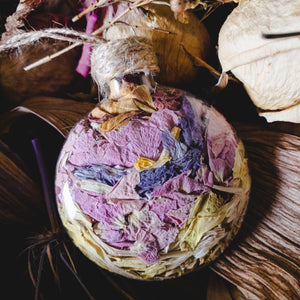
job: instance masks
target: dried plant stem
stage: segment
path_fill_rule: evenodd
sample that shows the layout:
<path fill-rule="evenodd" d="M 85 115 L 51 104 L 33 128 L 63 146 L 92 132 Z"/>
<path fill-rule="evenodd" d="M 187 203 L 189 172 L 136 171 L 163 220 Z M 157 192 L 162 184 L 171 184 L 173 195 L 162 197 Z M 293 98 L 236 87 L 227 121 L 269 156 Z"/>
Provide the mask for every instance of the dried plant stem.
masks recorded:
<path fill-rule="evenodd" d="M 45 247 L 42 251 L 40 258 L 38 269 L 37 279 L 35 289 L 35 295 L 34 300 L 38 300 L 39 294 L 39 289 L 41 278 L 43 266 L 44 261 L 44 257 L 46 253 L 46 249 Z"/>
<path fill-rule="evenodd" d="M 59 289 L 60 289 L 60 281 L 57 271 L 55 269 L 54 264 L 52 258 L 50 243 L 48 243 L 46 247 L 47 256 L 49 261 L 50 267 L 52 271 L 54 278 Z"/>
<path fill-rule="evenodd" d="M 77 271 L 75 267 L 75 265 L 73 261 L 69 251 L 65 243 L 63 241 L 63 246 L 65 251 L 67 255 L 72 268 L 74 271 L 75 272 L 77 273 Z"/>
<path fill-rule="evenodd" d="M 105 273 L 107 272 L 103 270 L 102 273 L 104 276 L 114 287 L 115 288 L 124 296 L 128 299 L 130 300 L 134 300 L 136 299 L 129 294 L 123 289 L 122 289 L 120 285 L 115 282 L 115 280 L 109 275 Z"/>
<path fill-rule="evenodd" d="M 44 158 L 42 152 L 40 143 L 38 139 L 33 139 L 32 142 L 33 147 L 35 152 L 38 165 L 42 182 L 43 190 L 49 218 L 51 226 L 52 232 L 54 233 L 58 231 L 59 225 L 57 216 L 56 209 L 54 206 L 54 195 L 52 190 L 52 186 L 50 183 L 47 172 Z"/>
<path fill-rule="evenodd" d="M 72 18 L 72 22 L 75 22 L 82 18 L 83 16 L 92 11 L 100 7 L 105 4 L 113 2 L 112 3 L 117 2 L 118 1 L 100 0 L 99 2 L 93 3 L 87 8 Z"/>
<path fill-rule="evenodd" d="M 219 82 L 223 80 L 221 79 L 225 79 L 225 77 L 231 80 L 236 82 L 240 82 L 235 78 L 226 74 L 226 77 L 225 74 L 226 73 L 221 73 L 219 72 L 210 65 L 207 63 L 202 59 L 193 55 L 187 50 L 183 44 L 181 44 L 181 45 L 183 49 L 188 55 L 196 66 L 201 67 L 203 67 L 207 69 L 217 78 L 219 78 L 219 81 L 217 85 L 220 86 Z"/>
<path fill-rule="evenodd" d="M 42 271 L 46 254 L 54 277 L 59 289 L 60 287 L 60 282 L 59 277 L 53 262 L 51 250 L 51 245 L 55 243 L 56 250 L 59 254 L 59 256 L 62 261 L 75 277 L 79 283 L 91 300 L 95 300 L 80 278 L 78 274 L 68 249 L 64 241 L 59 242 L 56 238 L 60 236 L 56 233 L 60 232 L 60 225 L 58 221 L 57 211 L 54 207 L 55 202 L 51 185 L 47 175 L 47 171 L 40 143 L 38 139 L 33 139 L 32 143 L 36 156 L 41 178 L 47 210 L 51 226 L 51 231 L 45 234 L 41 234 L 36 237 L 36 241 L 31 246 L 27 248 L 28 252 L 28 269 L 29 275 L 35 288 L 35 295 L 34 299 L 38 300 L 40 292 L 39 289 L 42 275 Z M 31 255 L 36 247 L 42 247 L 38 267 L 37 277 L 36 280 L 32 270 Z M 69 262 L 64 258 L 63 252 L 67 255 Z M 64 251 L 60 249 L 59 244 L 62 244 Z"/>
<path fill-rule="evenodd" d="M 47 56 L 29 65 L 24 68 L 25 71 L 28 71 L 34 68 L 51 61 L 55 58 L 69 51 L 78 46 L 82 45 L 82 42 L 77 42 L 49 56 Z"/>
<path fill-rule="evenodd" d="M 29 276 L 31 280 L 34 287 L 36 287 L 36 282 L 33 274 L 31 260 L 31 250 L 29 249 L 27 256 L 27 260 L 28 270 Z"/>
<path fill-rule="evenodd" d="M 131 10 L 141 6 L 146 5 L 152 2 L 152 0 L 146 0 L 144 1 L 138 0 L 134 2 L 133 2 L 131 6 L 128 8 L 122 13 L 110 22 L 105 25 L 104 25 L 93 32 L 92 35 L 96 35 L 103 32 L 103 31 L 107 29 L 112 25 L 118 21 L 125 15 L 131 11 Z"/>
<path fill-rule="evenodd" d="M 167 34 L 172 34 L 176 35 L 178 33 L 174 32 L 173 32 L 159 28 L 151 27 L 146 27 L 139 25 L 135 25 L 129 24 L 125 22 L 121 21 L 117 21 L 116 23 L 115 21 L 115 24 L 118 23 L 118 25 L 122 25 L 130 27 L 134 30 L 135 29 L 140 29 L 144 30 L 155 31 Z"/>
<path fill-rule="evenodd" d="M 200 58 L 193 55 L 187 50 L 183 44 L 181 44 L 181 45 L 183 49 L 186 53 L 193 61 L 196 66 L 203 67 L 209 70 L 210 72 L 218 77 L 221 76 L 221 73 L 219 72 L 203 60 Z"/>
<path fill-rule="evenodd" d="M 283 38 L 288 37 L 300 36 L 300 32 L 290 32 L 286 33 L 263 33 L 262 36 L 267 39 Z"/>
<path fill-rule="evenodd" d="M 60 257 L 63 262 L 68 269 L 74 276 L 86 293 L 90 299 L 91 300 L 95 300 L 95 299 L 91 294 L 78 275 L 73 269 L 64 257 L 60 251 Z"/>
<path fill-rule="evenodd" d="M 43 38 L 49 38 L 66 41 L 74 43 L 78 42 L 91 44 L 95 44 L 100 43 L 102 39 L 86 33 L 76 31 L 71 29 L 63 28 L 49 28 L 44 30 L 36 31 L 31 31 L 13 35 L 13 36 L 8 39 L 1 42 L 0 45 L 0 51 L 4 51 L 9 49 L 18 48 L 24 45 L 28 45 Z"/>

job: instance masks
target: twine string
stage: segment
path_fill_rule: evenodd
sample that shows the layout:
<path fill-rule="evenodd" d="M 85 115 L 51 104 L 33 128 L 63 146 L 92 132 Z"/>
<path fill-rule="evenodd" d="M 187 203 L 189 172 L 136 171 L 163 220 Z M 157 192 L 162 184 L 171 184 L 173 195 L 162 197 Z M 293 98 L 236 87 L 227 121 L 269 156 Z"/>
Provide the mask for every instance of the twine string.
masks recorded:
<path fill-rule="evenodd" d="M 14 35 L 10 38 L 1 42 L 0 45 L 0 51 L 3 51 L 11 49 L 18 48 L 25 45 L 29 45 L 43 38 L 49 38 L 71 42 L 71 43 L 90 44 L 92 45 L 102 43 L 103 39 L 87 33 L 81 32 L 66 28 L 49 28 L 44 30 L 36 31 L 25 32 L 18 34 Z"/>
<path fill-rule="evenodd" d="M 127 37 L 129 38 L 113 40 L 106 43 L 103 43 L 96 47 L 94 49 L 91 56 L 91 74 L 94 81 L 96 82 L 100 89 L 112 79 L 122 75 L 133 73 L 143 72 L 147 73 L 152 72 L 158 72 L 159 70 L 157 58 L 150 41 L 141 37 Z"/>

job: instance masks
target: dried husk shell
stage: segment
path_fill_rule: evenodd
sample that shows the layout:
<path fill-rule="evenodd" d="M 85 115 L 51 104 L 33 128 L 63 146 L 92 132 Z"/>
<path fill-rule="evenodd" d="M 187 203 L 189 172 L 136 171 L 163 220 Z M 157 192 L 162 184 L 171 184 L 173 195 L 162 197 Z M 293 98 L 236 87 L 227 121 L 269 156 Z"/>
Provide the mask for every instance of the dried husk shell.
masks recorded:
<path fill-rule="evenodd" d="M 298 62 L 300 61 L 300 40 L 298 36 L 285 38 L 267 39 L 262 36 L 263 33 L 287 33 L 299 31 L 300 25 L 300 0 L 287 1 L 281 0 L 277 1 L 271 0 L 262 1 L 258 0 L 252 0 L 250 1 L 241 1 L 228 17 L 221 29 L 219 35 L 219 46 L 218 55 L 224 72 L 231 71 L 238 79 L 242 81 L 250 97 L 254 103 L 260 110 L 273 111 L 272 117 L 266 119 L 269 121 L 282 120 L 296 122 L 300 122 L 300 117 L 299 108 L 291 109 L 300 104 L 300 91 L 299 87 L 300 77 L 300 66 Z M 288 113 L 284 113 L 283 109 L 289 109 Z M 276 111 L 280 111 L 277 118 Z"/>
<path fill-rule="evenodd" d="M 183 24 L 175 19 L 174 15 L 168 6 L 164 5 L 151 4 L 131 11 L 121 18 L 119 22 L 110 27 L 105 33 L 104 37 L 110 40 L 123 38 L 135 35 L 147 38 L 151 40 L 155 51 L 158 57 L 158 64 L 160 68 L 160 73 L 157 79 L 161 84 L 183 88 L 194 82 L 199 70 L 193 63 L 187 53 L 183 50 L 182 45 L 186 48 L 189 53 L 204 60 L 208 55 L 210 44 L 210 40 L 209 35 L 205 27 L 199 19 L 191 13 L 189 13 L 190 20 L 189 24 Z M 107 13 L 104 19 L 104 24 L 108 24 L 113 18 L 112 13 Z M 117 8 L 121 11 L 124 9 L 120 3 Z"/>
<path fill-rule="evenodd" d="M 38 95 L 55 95 L 64 91 L 74 79 L 76 74 L 75 70 L 80 52 L 80 49 L 74 49 L 66 54 L 55 59 L 48 63 L 26 72 L 23 68 L 39 59 L 52 54 L 64 48 L 67 44 L 66 42 L 49 40 L 44 40 L 39 43 L 25 46 L 20 49 L 11 50 L 9 53 L 2 53 L 0 57 L 0 84 L 2 91 L 2 101 L 6 101 L 12 105 L 17 105 L 21 103 L 26 99 Z"/>

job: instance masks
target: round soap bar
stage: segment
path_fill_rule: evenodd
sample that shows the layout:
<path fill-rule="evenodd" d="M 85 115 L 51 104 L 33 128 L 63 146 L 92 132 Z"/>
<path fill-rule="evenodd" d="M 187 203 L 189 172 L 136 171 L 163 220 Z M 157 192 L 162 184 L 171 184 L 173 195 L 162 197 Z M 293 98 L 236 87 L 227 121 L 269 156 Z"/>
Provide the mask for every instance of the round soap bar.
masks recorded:
<path fill-rule="evenodd" d="M 206 265 L 216 258 L 225 249 L 236 234 L 242 222 L 247 206 L 250 187 L 250 179 L 243 145 L 233 128 L 229 125 L 223 116 L 212 107 L 184 92 L 169 88 L 158 88 L 151 93 L 145 85 L 130 85 L 125 94 L 97 105 L 86 117 L 77 123 L 71 131 L 63 147 L 58 161 L 56 179 L 56 191 L 58 210 L 64 226 L 75 244 L 87 257 L 103 268 L 130 278 L 149 280 L 158 280 L 177 277 Z"/>

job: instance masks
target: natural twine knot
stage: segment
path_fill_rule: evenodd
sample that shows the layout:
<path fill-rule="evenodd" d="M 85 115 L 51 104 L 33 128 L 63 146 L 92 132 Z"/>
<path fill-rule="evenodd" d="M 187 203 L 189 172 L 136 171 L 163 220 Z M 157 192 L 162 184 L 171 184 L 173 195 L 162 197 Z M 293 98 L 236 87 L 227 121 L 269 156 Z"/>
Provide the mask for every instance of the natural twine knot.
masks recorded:
<path fill-rule="evenodd" d="M 112 79 L 123 75 L 141 72 L 150 73 L 148 72 L 155 71 L 159 72 L 158 61 L 152 45 L 149 40 L 141 37 L 128 37 L 130 38 L 113 40 L 106 43 L 103 43 L 93 49 L 91 57 L 91 75 L 99 87 L 102 87 Z"/>

